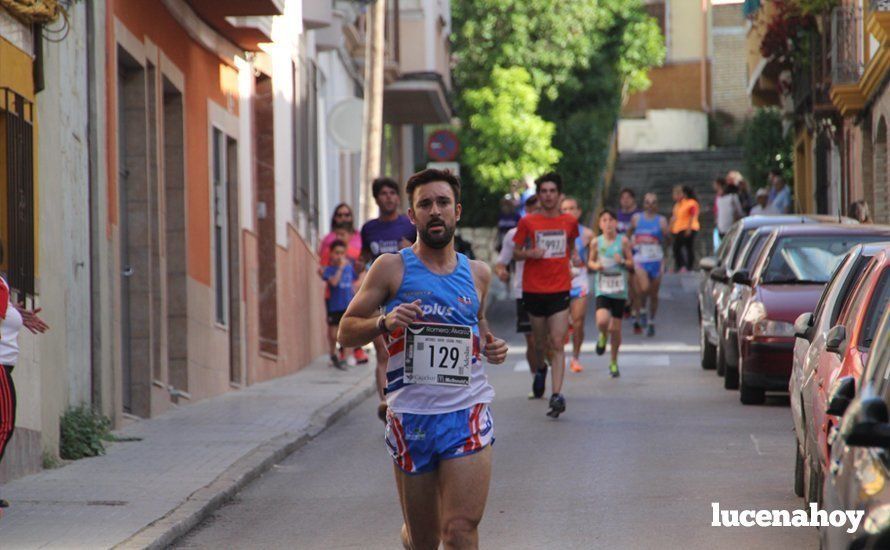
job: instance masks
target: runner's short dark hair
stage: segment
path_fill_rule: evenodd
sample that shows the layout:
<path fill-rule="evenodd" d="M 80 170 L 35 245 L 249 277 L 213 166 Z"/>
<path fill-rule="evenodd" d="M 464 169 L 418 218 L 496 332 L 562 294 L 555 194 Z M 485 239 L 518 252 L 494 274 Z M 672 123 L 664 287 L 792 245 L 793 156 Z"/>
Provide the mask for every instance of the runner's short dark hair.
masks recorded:
<path fill-rule="evenodd" d="M 557 187 L 557 191 L 561 193 L 563 188 L 562 179 L 558 173 L 554 172 L 549 172 L 542 175 L 535 180 L 536 187 L 536 191 L 539 191 L 542 184 L 548 182 L 554 183 Z"/>
<path fill-rule="evenodd" d="M 629 194 L 632 198 L 636 199 L 636 194 L 634 190 L 630 188 L 626 187 L 621 189 L 619 193 L 619 197 L 625 194 Z"/>
<path fill-rule="evenodd" d="M 388 187 L 395 191 L 398 195 L 400 191 L 398 184 L 394 179 L 387 177 L 381 177 L 375 179 L 372 183 L 372 194 L 375 200 L 383 189 Z"/>
<path fill-rule="evenodd" d="M 333 250 L 338 247 L 348 248 L 347 247 L 346 243 L 342 240 L 340 239 L 336 239 L 331 242 L 329 246 L 329 250 Z"/>
<path fill-rule="evenodd" d="M 608 215 L 617 220 L 617 216 L 614 211 L 608 208 L 604 208 L 599 214 L 597 220 L 601 219 L 604 215 Z"/>
<path fill-rule="evenodd" d="M 448 183 L 454 193 L 455 203 L 459 203 L 461 196 L 461 183 L 459 178 L 449 170 L 441 170 L 429 168 L 412 175 L 408 180 L 406 186 L 406 192 L 409 198 L 409 202 L 413 207 L 413 194 L 417 187 L 426 184 L 439 181 Z"/>

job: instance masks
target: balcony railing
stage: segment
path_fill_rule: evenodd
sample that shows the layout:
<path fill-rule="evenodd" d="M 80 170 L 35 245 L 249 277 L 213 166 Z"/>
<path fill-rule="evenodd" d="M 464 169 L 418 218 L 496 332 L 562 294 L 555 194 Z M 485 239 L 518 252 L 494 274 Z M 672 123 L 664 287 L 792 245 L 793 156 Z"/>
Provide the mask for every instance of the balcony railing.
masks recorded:
<path fill-rule="evenodd" d="M 869 6 L 871 11 L 890 11 L 890 0 L 871 0 Z"/>
<path fill-rule="evenodd" d="M 835 85 L 852 84 L 858 82 L 863 73 L 864 65 L 862 61 L 862 42 L 860 31 L 862 24 L 862 14 L 861 9 L 855 6 L 843 6 L 833 9 L 831 25 L 831 38 L 832 46 L 831 50 L 832 80 Z"/>

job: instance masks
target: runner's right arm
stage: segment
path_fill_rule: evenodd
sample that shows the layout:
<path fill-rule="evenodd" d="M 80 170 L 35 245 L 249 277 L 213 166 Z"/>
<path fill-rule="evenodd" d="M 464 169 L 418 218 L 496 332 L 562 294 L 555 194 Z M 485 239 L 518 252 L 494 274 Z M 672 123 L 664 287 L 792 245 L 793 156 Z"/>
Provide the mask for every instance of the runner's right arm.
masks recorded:
<path fill-rule="evenodd" d="M 350 303 L 341 320 L 337 338 L 341 345 L 348 348 L 364 346 L 382 334 L 380 318 L 384 316 L 383 324 L 388 332 L 406 326 L 422 315 L 419 300 L 409 303 L 401 304 L 388 314 L 382 316 L 379 309 L 394 293 L 401 278 L 404 267 L 400 254 L 383 254 L 374 262 L 357 294 Z"/>
<path fill-rule="evenodd" d="M 530 232 L 526 222 L 525 218 L 522 218 L 517 226 L 517 230 L 513 240 L 515 247 L 513 251 L 513 259 L 517 261 L 523 261 L 527 259 L 539 259 L 543 257 L 545 253 L 543 249 L 538 249 L 533 246 L 528 249 L 527 243 L 530 238 Z"/>

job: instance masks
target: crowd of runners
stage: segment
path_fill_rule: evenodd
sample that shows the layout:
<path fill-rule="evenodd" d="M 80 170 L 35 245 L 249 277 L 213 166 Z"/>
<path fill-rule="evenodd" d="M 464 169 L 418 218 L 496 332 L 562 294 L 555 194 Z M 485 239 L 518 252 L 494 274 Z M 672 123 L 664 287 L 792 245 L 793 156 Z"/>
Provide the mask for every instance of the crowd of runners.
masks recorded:
<path fill-rule="evenodd" d="M 351 234 L 334 235 L 326 245 L 328 266 L 319 273 L 327 281 L 332 361 L 338 361 L 338 351 L 347 357 L 372 341 L 377 351 L 378 414 L 386 424 L 385 442 L 392 459 L 404 520 L 401 536 L 405 548 L 477 547 L 477 527 L 483 513 L 489 486 L 494 425 L 490 406 L 495 394 L 483 368 L 483 359 L 495 365 L 506 361 L 507 342 L 491 333 L 485 312 L 493 272 L 487 263 L 468 258 L 456 248 L 455 231 L 462 212 L 459 179 L 447 171 L 428 169 L 413 175 L 406 184 L 407 216 L 399 214 L 399 187 L 391 180 L 378 180 L 372 187 L 381 215 L 363 226 L 356 244 L 350 245 Z M 584 372 L 581 357 L 589 295 L 593 294 L 597 330 L 596 353 L 602 355 L 610 348 L 609 374 L 617 379 L 623 318 L 631 318 L 636 332 L 654 336 L 660 282 L 664 269 L 664 248 L 670 233 L 668 220 L 658 213 L 657 196 L 647 193 L 639 209 L 632 190 L 622 190 L 619 208 L 599 211 L 591 229 L 582 224 L 582 202 L 565 194 L 560 176 L 549 172 L 530 183 L 522 194 L 517 215 L 502 216 L 500 254 L 493 273 L 507 285 L 516 305 L 516 331 L 526 336 L 526 356 L 532 379 L 530 398 L 542 399 L 551 385 L 546 416 L 556 419 L 567 410 L 563 389 L 566 366 L 565 345 L 572 343 L 568 366 L 575 373 Z M 350 257 L 359 268 L 349 268 Z"/>

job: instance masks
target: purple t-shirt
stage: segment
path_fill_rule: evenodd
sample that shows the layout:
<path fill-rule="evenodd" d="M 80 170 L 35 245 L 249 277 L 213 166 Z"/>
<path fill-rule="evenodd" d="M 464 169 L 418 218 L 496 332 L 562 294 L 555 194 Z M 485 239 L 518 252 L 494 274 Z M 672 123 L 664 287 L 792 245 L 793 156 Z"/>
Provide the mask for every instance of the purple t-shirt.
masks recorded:
<path fill-rule="evenodd" d="M 619 234 L 623 234 L 627 232 L 631 225 L 631 220 L 634 215 L 643 211 L 640 209 L 635 209 L 629 212 L 625 212 L 620 208 L 616 211 L 617 219 L 617 231 Z"/>
<path fill-rule="evenodd" d="M 382 221 L 378 219 L 374 219 L 365 223 L 361 230 L 361 236 L 363 249 L 369 250 L 371 255 L 371 263 L 383 253 L 397 253 L 400 248 L 400 242 L 403 238 L 413 243 L 416 239 L 416 228 L 405 215 L 400 215 L 393 221 Z"/>

